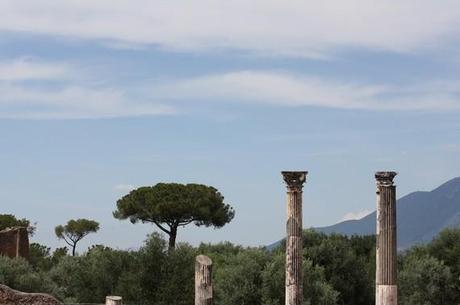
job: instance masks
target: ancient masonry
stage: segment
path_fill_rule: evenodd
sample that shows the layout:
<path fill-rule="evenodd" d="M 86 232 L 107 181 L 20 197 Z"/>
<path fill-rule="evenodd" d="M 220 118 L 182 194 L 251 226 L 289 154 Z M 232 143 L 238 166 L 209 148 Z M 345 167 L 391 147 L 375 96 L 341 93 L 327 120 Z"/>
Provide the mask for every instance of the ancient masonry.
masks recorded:
<path fill-rule="evenodd" d="M 4 285 L 0 284 L 0 305 L 61 305 L 61 303 L 53 297 L 49 295 L 45 294 L 33 293 L 25 293 L 14 290 Z"/>
<path fill-rule="evenodd" d="M 122 297 L 118 296 L 106 296 L 106 301 L 105 305 L 122 305 Z"/>
<path fill-rule="evenodd" d="M 376 172 L 375 176 L 377 187 L 377 216 L 376 239 L 376 305 L 397 305 L 397 247 L 396 232 L 397 228 L 396 219 L 396 188 L 393 182 L 396 172 Z"/>
<path fill-rule="evenodd" d="M 8 256 L 12 258 L 17 257 L 29 258 L 29 247 L 28 232 L 26 228 L 22 227 L 16 227 L 14 228 L 8 228 L 4 230 L 0 231 L 0 255 Z"/>
<path fill-rule="evenodd" d="M 286 294 L 285 305 L 301 305 L 303 300 L 303 287 L 302 264 L 302 189 L 306 179 L 307 171 L 283 171 L 282 174 L 287 187 L 287 228 L 286 251 L 286 277 L 285 290 Z"/>
<path fill-rule="evenodd" d="M 213 298 L 212 275 L 212 261 L 209 257 L 202 255 L 196 256 L 195 267 L 195 305 L 213 305 Z"/>

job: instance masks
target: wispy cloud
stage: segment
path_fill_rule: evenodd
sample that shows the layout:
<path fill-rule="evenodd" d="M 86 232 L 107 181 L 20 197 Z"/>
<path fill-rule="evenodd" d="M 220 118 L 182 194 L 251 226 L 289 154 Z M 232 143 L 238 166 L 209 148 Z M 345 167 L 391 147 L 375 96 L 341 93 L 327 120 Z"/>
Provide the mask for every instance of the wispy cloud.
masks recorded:
<path fill-rule="evenodd" d="M 340 48 L 366 48 L 396 52 L 411 52 L 446 45 L 455 40 L 460 31 L 460 2 L 453 0 L 442 0 L 438 1 L 422 0 L 390 1 L 350 0 L 299 1 L 257 0 L 248 2 L 243 0 L 225 1 L 202 0 L 194 1 L 155 1 L 139 0 L 123 1 L 101 0 L 97 1 L 5 0 L 0 2 L 1 19 L 0 30 L 26 32 L 111 41 L 116 45 L 152 45 L 170 49 L 199 51 L 225 48 L 245 50 L 260 53 L 315 57 L 323 57 Z"/>
<path fill-rule="evenodd" d="M 90 81 L 80 82 L 69 76 L 78 74 L 67 68 L 52 68 L 64 66 L 51 63 L 47 65 L 14 61 L 10 64 L 4 62 L 2 66 L 16 72 L 8 80 L 6 72 L 4 79 L 0 79 L 0 118 L 41 119 L 69 119 L 126 117 L 169 114 L 175 113 L 184 103 L 199 103 L 204 101 L 210 103 L 250 103 L 262 105 L 273 105 L 281 107 L 304 107 L 309 106 L 342 109 L 361 109 L 378 111 L 387 110 L 399 111 L 416 110 L 443 111 L 460 109 L 460 82 L 436 81 L 420 84 L 400 86 L 381 84 L 363 84 L 334 79 L 321 78 L 313 76 L 273 71 L 239 71 L 220 74 L 200 76 L 192 78 L 125 87 L 107 85 L 99 86 Z M 58 75 L 65 75 L 69 78 L 58 85 L 48 84 Z M 39 80 L 39 85 L 22 82 L 30 79 Z"/>
<path fill-rule="evenodd" d="M 6 60 L 0 61 L 0 81 L 12 81 L 35 80 L 43 80 L 60 79 L 69 77 L 71 73 L 71 69 L 68 65 L 59 63 L 54 63 L 38 62 L 34 61 L 29 58 L 18 58 L 13 60 Z"/>
<path fill-rule="evenodd" d="M 129 93 L 122 88 L 108 86 L 102 87 L 90 84 L 95 82 L 79 83 L 79 72 L 68 64 L 48 62 L 39 62 L 24 58 L 0 61 L 0 118 L 19 119 L 70 119 L 123 117 L 166 114 L 174 113 L 173 107 L 140 97 L 131 97 Z M 33 84 L 26 82 L 33 80 Z M 54 83 L 59 79 L 59 84 Z"/>
<path fill-rule="evenodd" d="M 174 112 L 173 107 L 162 105 L 158 103 L 132 100 L 127 97 L 125 92 L 117 89 L 106 88 L 98 89 L 71 86 L 60 89 L 44 89 L 36 90 L 19 86 L 0 86 L 0 118 L 21 119 L 77 119 L 100 118 L 129 117 L 136 116 L 153 115 L 170 114 Z"/>
<path fill-rule="evenodd" d="M 344 81 L 319 78 L 311 76 L 265 71 L 238 71 L 224 74 L 212 75 L 177 81 L 152 87 L 153 98 L 161 100 L 194 100 L 246 102 L 294 107 L 303 106 L 313 106 L 346 109 L 396 110 L 435 110 L 460 109 L 460 82 L 432 82 L 421 84 L 402 86 L 379 84 L 360 84 Z"/>
<path fill-rule="evenodd" d="M 340 221 L 339 222 L 350 220 L 357 220 L 361 219 L 366 216 L 373 212 L 371 211 L 366 209 L 361 211 L 355 212 L 350 212 L 344 215 Z"/>

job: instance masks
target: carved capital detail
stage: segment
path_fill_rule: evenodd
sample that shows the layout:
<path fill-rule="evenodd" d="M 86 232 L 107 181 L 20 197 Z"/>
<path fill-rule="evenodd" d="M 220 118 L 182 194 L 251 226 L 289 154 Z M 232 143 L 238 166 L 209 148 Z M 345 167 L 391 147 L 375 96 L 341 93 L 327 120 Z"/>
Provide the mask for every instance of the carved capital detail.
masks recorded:
<path fill-rule="evenodd" d="M 377 185 L 384 186 L 392 186 L 393 184 L 393 180 L 397 173 L 393 171 L 379 171 L 375 173 L 375 178 L 377 182 Z"/>
<path fill-rule="evenodd" d="M 282 171 L 283 178 L 289 190 L 300 190 L 303 188 L 303 184 L 305 183 L 308 172 L 306 171 Z"/>

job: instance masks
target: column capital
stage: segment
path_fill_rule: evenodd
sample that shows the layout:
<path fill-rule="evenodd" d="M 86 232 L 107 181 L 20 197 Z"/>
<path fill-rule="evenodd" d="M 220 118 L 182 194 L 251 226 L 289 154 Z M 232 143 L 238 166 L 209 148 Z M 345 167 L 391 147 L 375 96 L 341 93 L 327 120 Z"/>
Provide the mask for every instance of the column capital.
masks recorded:
<path fill-rule="evenodd" d="M 308 173 L 307 171 L 282 171 L 281 174 L 283 175 L 283 179 L 287 185 L 288 189 L 296 189 L 301 190 L 306 180 L 306 177 Z"/>
<path fill-rule="evenodd" d="M 397 175 L 397 172 L 391 171 L 379 171 L 375 173 L 375 178 L 377 182 L 378 185 L 385 186 L 392 186 L 394 177 Z"/>

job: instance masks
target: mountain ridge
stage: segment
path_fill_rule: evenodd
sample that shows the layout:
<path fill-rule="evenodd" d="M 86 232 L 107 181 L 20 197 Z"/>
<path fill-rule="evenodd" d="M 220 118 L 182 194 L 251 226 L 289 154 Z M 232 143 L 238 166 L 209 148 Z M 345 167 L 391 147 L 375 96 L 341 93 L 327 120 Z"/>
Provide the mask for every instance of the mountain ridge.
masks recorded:
<path fill-rule="evenodd" d="M 430 241 L 443 229 L 452 226 L 460 226 L 460 177 L 456 177 L 442 184 L 431 191 L 416 191 L 406 195 L 397 200 L 397 212 L 398 248 L 403 249 L 414 245 L 418 243 L 425 243 Z M 376 211 L 358 220 L 350 220 L 338 223 L 330 226 L 315 228 L 314 229 L 328 234 L 333 233 L 338 233 L 348 235 L 362 235 L 375 234 L 376 220 Z"/>
<path fill-rule="evenodd" d="M 456 177 L 451 179 L 430 191 L 415 191 L 404 196 L 398 199 L 396 204 L 397 208 L 397 237 L 398 249 L 405 249 L 417 244 L 430 242 L 442 229 L 449 227 L 460 227 L 460 177 Z M 371 235 L 375 234 L 376 226 L 376 213 L 375 211 L 360 219 L 343 221 L 330 226 L 314 228 L 312 229 L 328 234 L 336 233 L 346 235 Z M 279 245 L 280 241 L 266 247 L 272 249 Z"/>

